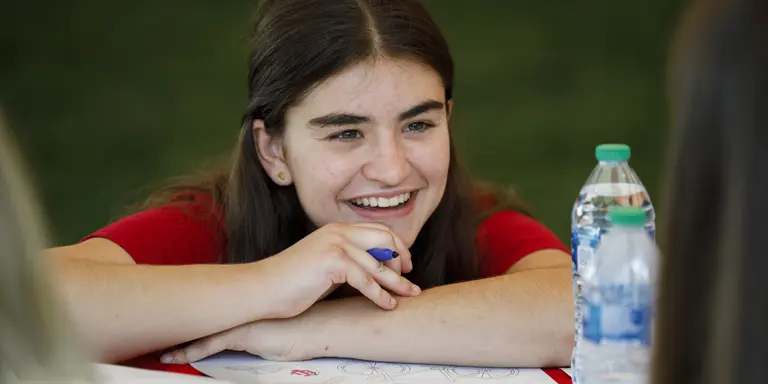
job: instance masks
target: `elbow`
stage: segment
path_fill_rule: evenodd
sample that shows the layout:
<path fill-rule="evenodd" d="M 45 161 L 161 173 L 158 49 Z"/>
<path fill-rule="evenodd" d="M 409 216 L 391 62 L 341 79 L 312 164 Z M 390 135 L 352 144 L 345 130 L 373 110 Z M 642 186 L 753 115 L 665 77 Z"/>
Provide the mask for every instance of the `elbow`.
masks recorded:
<path fill-rule="evenodd" d="M 535 343 L 536 347 L 528 350 L 528 360 L 526 366 L 541 368 L 557 368 L 570 366 L 572 354 L 575 343 L 575 337 L 574 326 L 570 321 L 566 325 L 564 321 L 563 324 L 558 324 L 554 327 L 550 327 L 540 334 Z M 537 353 L 531 353 L 534 349 Z"/>
<path fill-rule="evenodd" d="M 496 355 L 501 360 L 494 360 L 490 365 L 500 367 L 529 368 L 560 368 L 570 366 L 570 362 L 573 350 L 574 342 L 574 331 L 567 329 L 557 331 L 542 332 L 538 336 L 523 343 L 517 342 L 510 342 L 505 344 L 516 346 L 508 350 L 508 354 L 504 356 Z"/>
<path fill-rule="evenodd" d="M 539 362 L 539 367 L 560 367 L 569 366 L 575 342 L 575 329 L 574 322 L 575 316 L 570 274 L 570 269 L 557 274 L 553 274 L 556 279 L 552 282 L 553 292 L 551 304 L 548 309 L 550 316 L 548 316 L 550 326 L 545 328 L 545 333 L 541 335 L 545 346 Z"/>
<path fill-rule="evenodd" d="M 552 313 L 557 315 L 552 322 L 553 325 L 550 331 L 550 341 L 553 348 L 542 366 L 547 367 L 558 367 L 569 366 L 575 342 L 575 313 L 570 274 L 570 269 L 564 274 L 568 277 L 559 279 L 566 282 L 558 285 L 557 304 L 551 309 Z"/>
<path fill-rule="evenodd" d="M 534 343 L 536 347 L 529 349 L 526 358 L 525 366 L 540 368 L 557 368 L 570 366 L 570 363 L 575 342 L 575 334 L 573 324 L 559 324 L 542 332 Z M 534 349 L 537 353 L 531 353 Z"/>
<path fill-rule="evenodd" d="M 569 324 L 571 325 L 553 333 L 549 350 L 545 354 L 541 362 L 540 366 L 544 368 L 557 367 L 564 367 L 569 366 L 575 342 L 575 334 L 573 324 Z"/>

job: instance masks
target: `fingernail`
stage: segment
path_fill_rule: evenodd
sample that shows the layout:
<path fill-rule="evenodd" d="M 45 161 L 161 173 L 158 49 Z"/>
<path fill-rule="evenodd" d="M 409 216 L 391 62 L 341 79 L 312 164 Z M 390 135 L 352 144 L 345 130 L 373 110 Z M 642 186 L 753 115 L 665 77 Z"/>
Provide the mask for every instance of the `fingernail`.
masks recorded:
<path fill-rule="evenodd" d="M 412 286 L 412 290 L 413 294 L 420 294 L 422 292 L 419 286 L 418 286 L 414 284 Z"/>
<path fill-rule="evenodd" d="M 398 257 L 399 255 L 399 253 L 395 251 L 392 256 L 393 259 Z"/>
<path fill-rule="evenodd" d="M 174 361 L 173 355 L 170 353 L 166 353 L 161 356 L 161 362 L 167 364 L 173 363 Z"/>
<path fill-rule="evenodd" d="M 395 299 L 394 298 L 390 298 L 390 302 L 391 306 L 393 306 L 394 307 L 397 303 Z"/>

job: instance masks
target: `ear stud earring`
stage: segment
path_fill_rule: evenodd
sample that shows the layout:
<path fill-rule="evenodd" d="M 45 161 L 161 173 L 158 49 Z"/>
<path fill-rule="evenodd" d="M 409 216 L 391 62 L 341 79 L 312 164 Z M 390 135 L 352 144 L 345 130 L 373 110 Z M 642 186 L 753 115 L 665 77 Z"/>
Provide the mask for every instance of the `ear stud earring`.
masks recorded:
<path fill-rule="evenodd" d="M 285 175 L 283 171 L 279 171 L 277 175 L 280 180 L 283 181 L 285 180 Z"/>

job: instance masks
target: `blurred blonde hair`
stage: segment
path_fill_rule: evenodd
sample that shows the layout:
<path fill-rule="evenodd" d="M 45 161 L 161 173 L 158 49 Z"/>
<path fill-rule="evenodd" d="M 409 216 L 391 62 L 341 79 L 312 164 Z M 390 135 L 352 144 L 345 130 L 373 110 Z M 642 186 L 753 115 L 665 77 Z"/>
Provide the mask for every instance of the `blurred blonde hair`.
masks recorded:
<path fill-rule="evenodd" d="M 3 114 L 0 109 L 0 383 L 82 383 L 91 382 L 91 365 L 72 327 L 60 307 L 43 269 L 41 252 L 46 243 L 37 205 L 21 169 L 18 155 L 4 124 Z"/>

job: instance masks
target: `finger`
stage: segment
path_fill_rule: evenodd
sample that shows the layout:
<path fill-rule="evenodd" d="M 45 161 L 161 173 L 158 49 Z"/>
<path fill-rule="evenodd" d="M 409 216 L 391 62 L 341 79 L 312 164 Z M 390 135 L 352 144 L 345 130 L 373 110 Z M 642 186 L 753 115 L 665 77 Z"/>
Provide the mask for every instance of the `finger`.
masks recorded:
<path fill-rule="evenodd" d="M 399 253 L 399 270 L 393 267 L 395 263 L 387 263 L 390 268 L 397 270 L 400 273 L 410 273 L 413 268 L 411 253 L 409 249 L 401 239 L 385 225 L 374 223 L 365 223 L 359 222 L 352 224 L 346 237 L 358 247 L 366 250 L 375 247 L 386 247 L 394 250 Z M 370 243 L 365 243 L 366 238 L 364 238 L 365 234 L 361 231 L 355 231 L 355 228 L 364 228 L 382 232 L 370 236 L 384 236 L 382 244 L 378 245 L 370 246 Z"/>
<path fill-rule="evenodd" d="M 347 259 L 346 263 L 343 267 L 345 270 L 347 283 L 356 289 L 382 309 L 389 310 L 394 309 L 397 303 L 393 296 L 380 286 L 372 276 L 365 272 L 362 267 L 351 259 Z"/>
<path fill-rule="evenodd" d="M 402 262 L 403 258 L 399 257 L 399 254 L 393 254 L 391 259 L 383 261 L 374 255 L 369 252 L 365 252 L 369 254 L 369 258 L 373 256 L 374 261 L 380 262 L 389 269 L 393 271 L 398 275 L 402 275 Z M 355 247 L 354 244 L 350 246 Z"/>
<path fill-rule="evenodd" d="M 161 358 L 161 362 L 169 364 L 188 364 L 197 361 L 233 347 L 231 331 L 224 331 L 224 332 L 203 338 L 183 348 L 164 354 Z"/>
<path fill-rule="evenodd" d="M 400 255 L 398 259 L 394 259 L 386 262 L 387 266 L 399 273 L 397 274 L 410 273 L 413 269 L 412 257 L 410 250 L 402 239 L 389 228 L 383 225 L 375 223 L 357 223 L 363 226 L 384 230 L 391 235 L 395 244 L 395 249 L 399 251 Z"/>
<path fill-rule="evenodd" d="M 421 292 L 420 288 L 407 279 L 386 266 L 385 264 L 373 258 L 366 252 L 350 244 L 346 244 L 343 249 L 347 256 L 354 261 L 383 288 L 403 296 L 412 296 L 417 295 Z"/>
<path fill-rule="evenodd" d="M 368 250 L 373 248 L 382 249 L 389 249 L 398 253 L 394 257 L 386 262 L 387 266 L 398 274 L 402 273 L 404 261 L 410 258 L 410 254 L 407 250 L 403 251 L 397 244 L 395 237 L 387 227 L 373 223 L 353 223 L 351 224 L 343 224 L 332 227 L 343 240 L 339 245 L 342 249 L 345 244 L 351 243 L 358 248 Z M 375 262 L 379 262 L 372 255 L 368 254 L 367 258 Z"/>
<path fill-rule="evenodd" d="M 381 263 L 387 268 L 392 271 L 399 276 L 400 275 L 402 274 L 402 265 L 401 261 L 402 259 L 398 257 L 398 258 L 393 259 L 382 262 Z"/>

